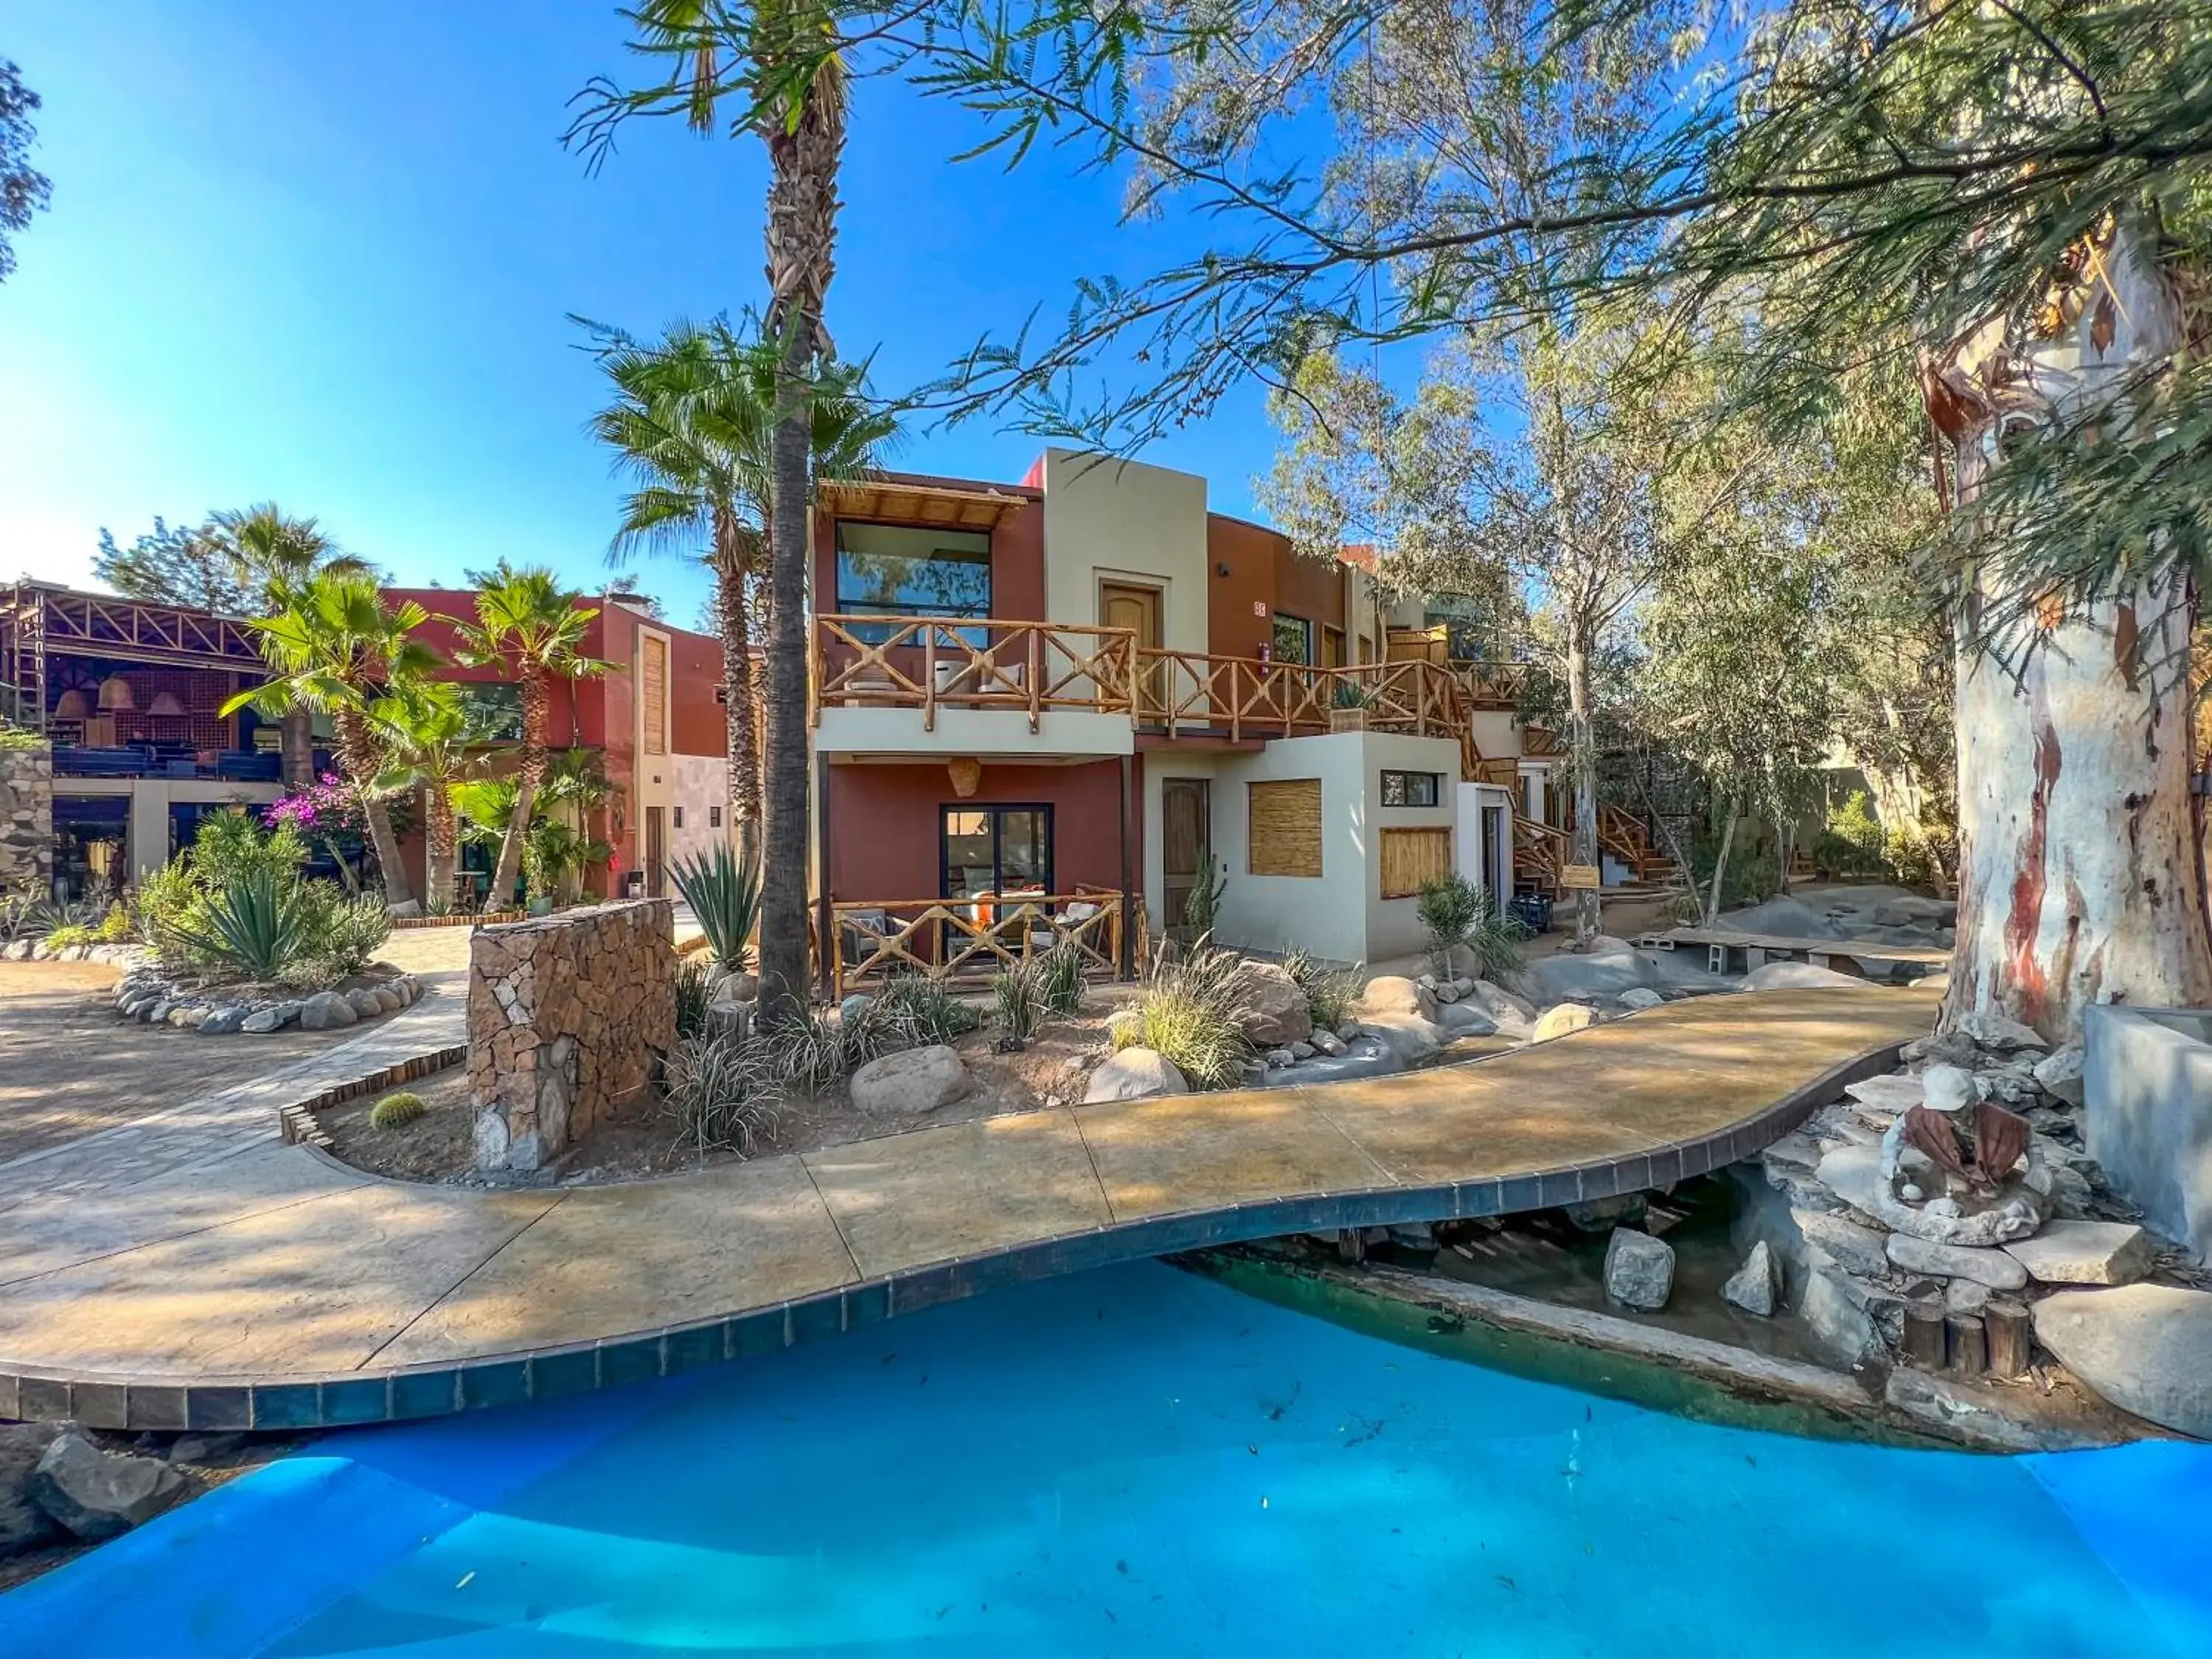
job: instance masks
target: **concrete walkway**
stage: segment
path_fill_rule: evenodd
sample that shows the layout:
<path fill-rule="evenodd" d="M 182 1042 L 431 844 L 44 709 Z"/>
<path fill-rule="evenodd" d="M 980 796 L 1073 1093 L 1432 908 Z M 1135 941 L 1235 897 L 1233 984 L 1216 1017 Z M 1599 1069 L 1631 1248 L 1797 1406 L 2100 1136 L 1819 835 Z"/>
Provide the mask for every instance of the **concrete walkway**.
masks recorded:
<path fill-rule="evenodd" d="M 414 1045 L 448 1043 L 459 996 L 431 997 L 355 1043 L 152 1120 L 0 1167 L 0 1414 L 145 1428 L 289 1427 L 408 1417 L 580 1391 L 784 1345 L 1010 1282 L 1169 1251 L 1309 1229 L 1509 1212 L 1673 1182 L 1756 1152 L 1930 1023 L 1932 994 L 1872 988 L 1780 992 L 1688 1000 L 1480 1063 L 1315 1087 L 1204 1095 L 1004 1115 L 659 1181 L 500 1193 L 380 1181 L 272 1139 L 271 1107 Z"/>

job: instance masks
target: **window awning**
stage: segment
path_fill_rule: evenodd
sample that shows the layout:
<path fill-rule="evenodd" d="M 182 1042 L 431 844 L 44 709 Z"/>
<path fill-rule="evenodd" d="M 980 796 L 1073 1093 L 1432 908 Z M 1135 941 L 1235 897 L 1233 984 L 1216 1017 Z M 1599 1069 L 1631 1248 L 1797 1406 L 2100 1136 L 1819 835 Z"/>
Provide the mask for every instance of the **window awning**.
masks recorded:
<path fill-rule="evenodd" d="M 1032 501 L 1026 495 L 893 477 L 876 480 L 825 479 L 818 485 L 819 501 L 837 517 L 861 520 L 879 520 L 989 531 Z"/>

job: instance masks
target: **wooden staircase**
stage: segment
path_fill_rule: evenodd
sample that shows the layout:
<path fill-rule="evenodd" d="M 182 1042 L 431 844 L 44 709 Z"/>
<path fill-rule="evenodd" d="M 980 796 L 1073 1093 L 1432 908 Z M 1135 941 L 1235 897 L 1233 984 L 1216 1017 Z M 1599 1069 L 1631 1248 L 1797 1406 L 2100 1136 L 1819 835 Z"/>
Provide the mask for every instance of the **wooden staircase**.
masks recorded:
<path fill-rule="evenodd" d="M 1675 860 L 1656 846 L 1644 822 L 1617 805 L 1601 805 L 1599 815 L 1599 840 L 1601 849 L 1630 870 L 1631 880 L 1616 891 L 1629 896 L 1674 890 L 1685 885 L 1682 872 Z"/>

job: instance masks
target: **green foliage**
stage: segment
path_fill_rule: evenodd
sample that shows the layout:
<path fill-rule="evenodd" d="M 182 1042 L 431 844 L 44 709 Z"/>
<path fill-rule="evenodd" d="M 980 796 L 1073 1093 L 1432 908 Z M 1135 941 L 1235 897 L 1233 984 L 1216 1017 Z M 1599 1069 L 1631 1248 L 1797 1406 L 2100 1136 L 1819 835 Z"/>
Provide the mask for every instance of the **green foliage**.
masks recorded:
<path fill-rule="evenodd" d="M 894 1022 L 914 1035 L 913 1047 L 946 1043 L 981 1026 L 981 1016 L 966 1003 L 947 994 L 937 983 L 919 975 L 907 975 L 891 980 L 879 990 L 872 994 L 867 1012 L 873 1021 Z"/>
<path fill-rule="evenodd" d="M 1316 1029 L 1334 1030 L 1350 1019 L 1361 991 L 1361 980 L 1357 971 L 1331 969 L 1299 946 L 1293 945 L 1284 953 L 1280 965 L 1306 996 L 1310 1014 Z"/>
<path fill-rule="evenodd" d="M 428 1114 L 428 1106 L 419 1095 L 412 1091 L 400 1091 L 384 1097 L 372 1108 L 368 1118 L 368 1126 L 374 1130 L 383 1132 L 403 1127 L 419 1120 Z"/>
<path fill-rule="evenodd" d="M 676 1027 L 679 1038 L 694 1038 L 704 1034 L 714 990 L 708 982 L 707 965 L 693 955 L 679 957 L 675 971 Z"/>
<path fill-rule="evenodd" d="M 1495 907 L 1482 885 L 1455 874 L 1424 886 L 1417 901 L 1417 915 L 1425 932 L 1433 970 L 1440 980 L 1456 976 L 1456 955 L 1462 951 L 1472 959 L 1474 976 L 1507 985 L 1518 977 L 1522 963 L 1518 945 L 1528 932 L 1520 921 Z"/>
<path fill-rule="evenodd" d="M 1886 868 L 1883 829 L 1872 811 L 1869 794 L 1863 791 L 1852 791 L 1841 804 L 1831 808 L 1823 830 L 1810 852 L 1816 867 L 1838 876 L 1865 878 L 1883 872 Z"/>
<path fill-rule="evenodd" d="M 993 976 L 990 986 L 997 1023 L 1012 1036 L 1026 1042 L 1041 1029 L 1048 1013 L 1043 971 L 1044 956 L 1025 957 Z"/>
<path fill-rule="evenodd" d="M 301 884 L 264 868 L 247 873 L 204 895 L 195 913 L 174 927 L 175 936 L 188 949 L 207 960 L 245 972 L 252 978 L 270 981 L 307 955 L 308 924 Z"/>
<path fill-rule="evenodd" d="M 243 573 L 212 524 L 171 526 L 157 514 L 151 531 L 140 533 L 126 549 L 118 544 L 108 528 L 101 527 L 92 568 L 100 580 L 125 596 L 161 603 L 204 609 L 224 616 L 240 617 L 254 614 L 260 600 L 260 588 Z"/>
<path fill-rule="evenodd" d="M 1176 955 L 1162 954 L 1134 1010 L 1138 1017 L 1134 1042 L 1116 1045 L 1149 1047 L 1171 1060 L 1194 1086 L 1222 1089 L 1237 1084 L 1254 1051 L 1243 1030 L 1243 1002 L 1238 981 L 1243 963 L 1236 953 L 1201 945 Z"/>
<path fill-rule="evenodd" d="M 666 1109 L 682 1125 L 681 1140 L 702 1153 L 720 1149 L 750 1157 L 771 1133 L 784 1111 L 785 1082 L 776 1069 L 777 1054 L 764 1040 L 725 1034 L 681 1039 L 669 1059 L 663 1092 Z"/>
<path fill-rule="evenodd" d="M 45 748 L 46 740 L 34 732 L 22 729 L 3 720 L 0 720 L 0 752 L 20 750 L 26 751 Z"/>
<path fill-rule="evenodd" d="M 758 919 L 761 888 L 758 860 L 740 860 L 726 841 L 717 841 L 710 850 L 672 861 L 668 872 L 696 918 L 716 958 L 732 971 L 749 970 L 752 964 L 751 939 Z"/>
<path fill-rule="evenodd" d="M 1200 875 L 1187 896 L 1182 922 L 1194 941 L 1208 940 L 1214 931 L 1228 883 L 1227 864 L 1216 859 Z"/>
<path fill-rule="evenodd" d="M 374 960 L 391 933 L 392 920 L 386 900 L 380 892 L 348 896 L 332 884 L 317 881 L 301 884 L 307 916 L 308 946 L 307 955 L 316 977 L 328 981 L 356 973 Z"/>

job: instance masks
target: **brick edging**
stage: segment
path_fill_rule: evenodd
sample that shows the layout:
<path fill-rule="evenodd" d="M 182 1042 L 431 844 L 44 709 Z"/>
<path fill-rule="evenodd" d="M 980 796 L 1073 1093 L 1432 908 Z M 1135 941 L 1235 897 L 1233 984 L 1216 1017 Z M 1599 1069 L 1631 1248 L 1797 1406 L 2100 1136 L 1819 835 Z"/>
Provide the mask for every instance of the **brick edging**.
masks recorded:
<path fill-rule="evenodd" d="M 470 927 L 504 923 L 525 919 L 527 913 L 520 909 L 489 912 L 390 918 L 393 931 L 416 929 Z"/>
<path fill-rule="evenodd" d="M 315 1121 L 315 1113 L 418 1078 L 466 1060 L 467 1048 L 465 1042 L 419 1054 L 327 1089 L 277 1109 L 279 1137 L 285 1144 L 303 1145 L 321 1148 L 330 1146 L 330 1139 Z"/>

